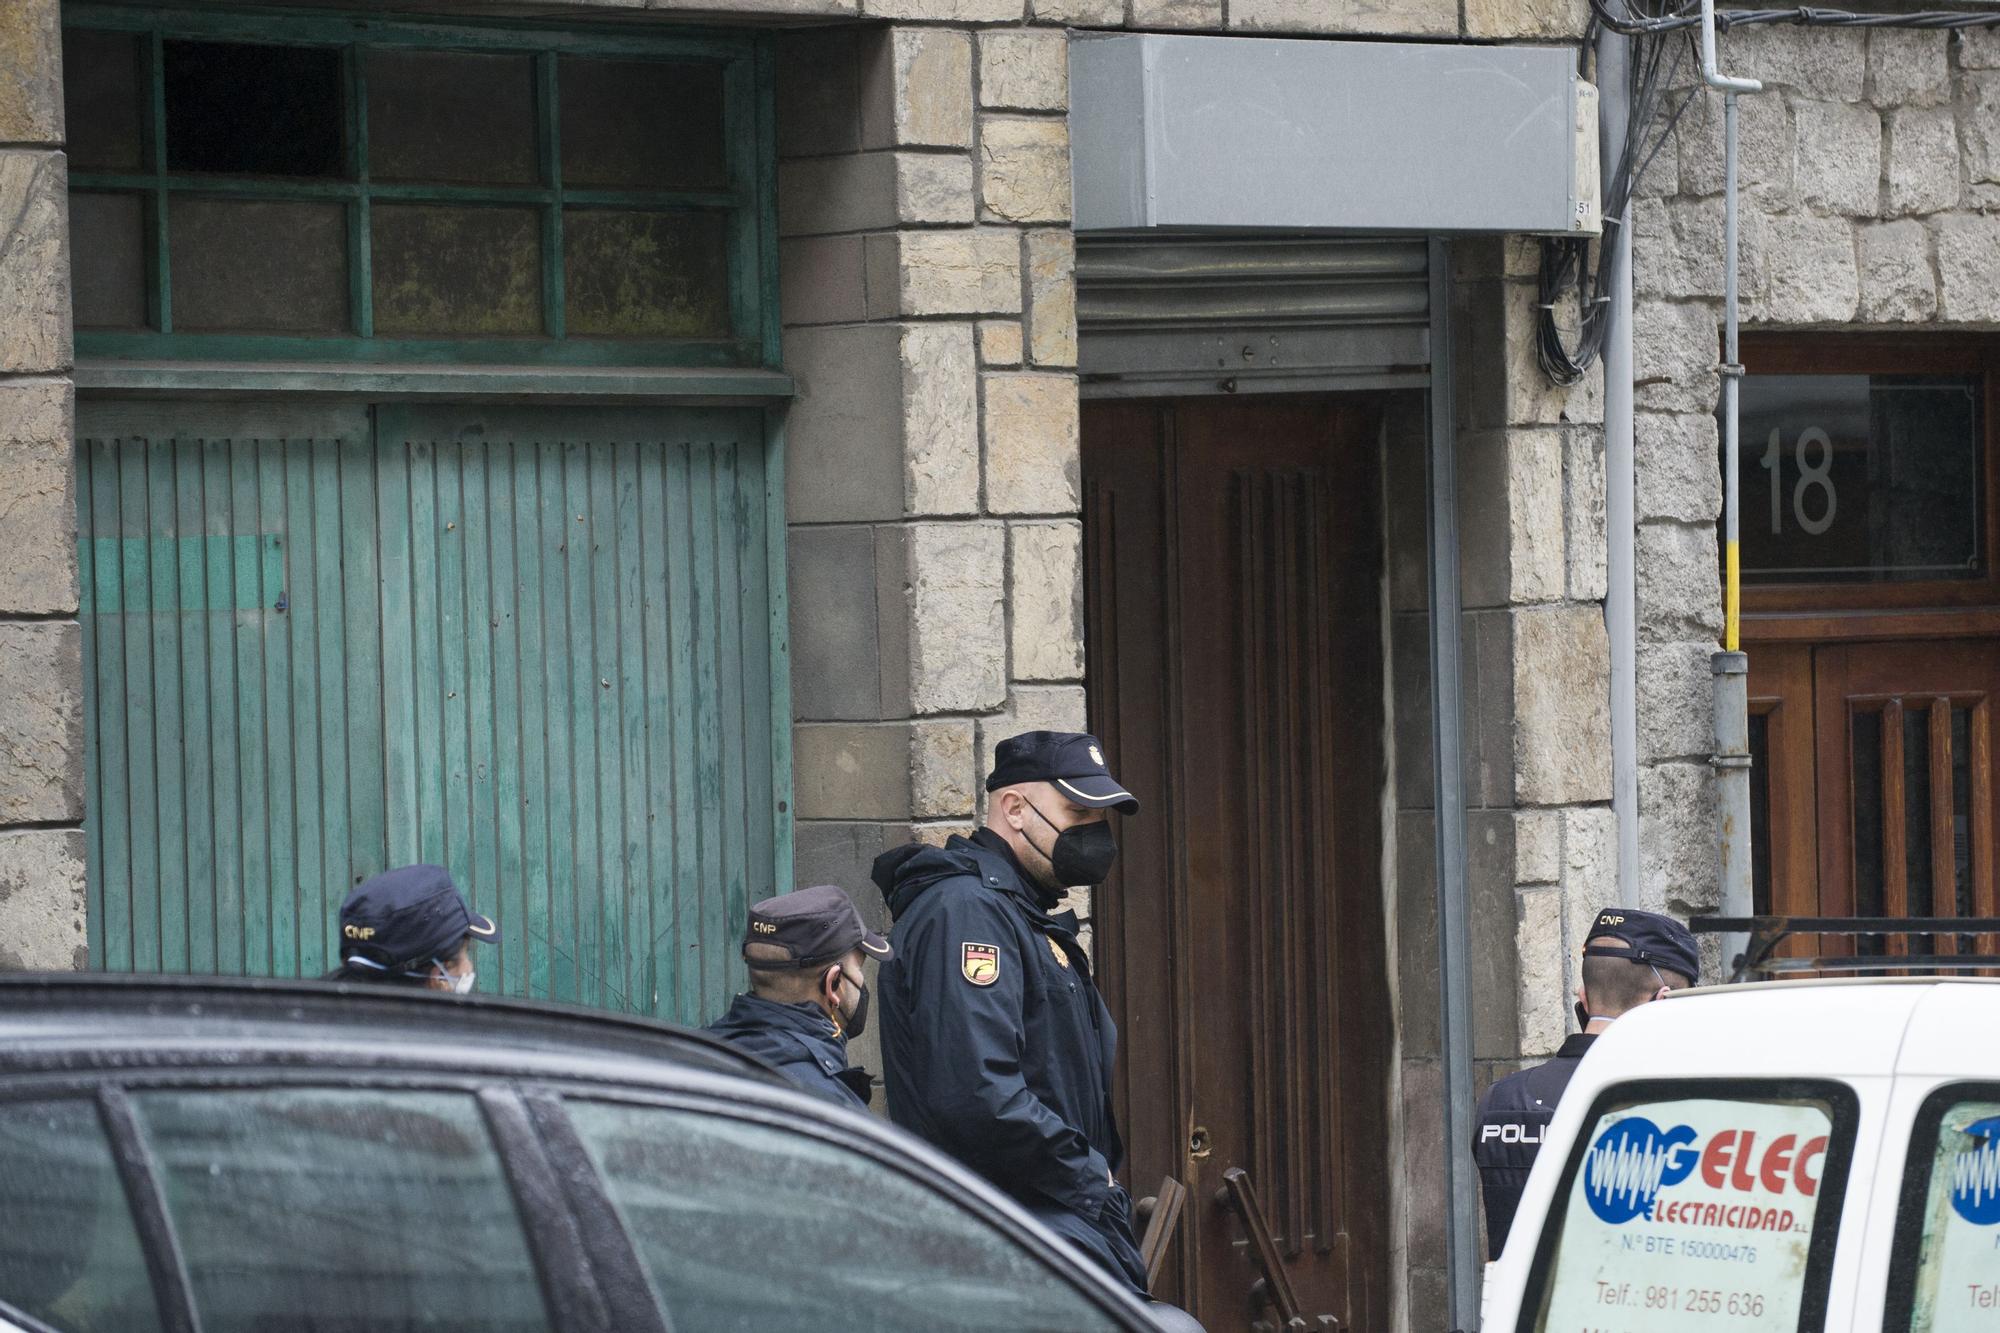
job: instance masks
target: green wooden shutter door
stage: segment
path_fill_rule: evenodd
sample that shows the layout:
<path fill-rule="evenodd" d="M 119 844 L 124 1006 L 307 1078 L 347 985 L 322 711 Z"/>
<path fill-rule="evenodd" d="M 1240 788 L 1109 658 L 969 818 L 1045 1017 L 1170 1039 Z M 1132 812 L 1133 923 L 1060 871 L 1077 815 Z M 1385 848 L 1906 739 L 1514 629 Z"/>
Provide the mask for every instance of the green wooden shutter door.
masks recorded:
<path fill-rule="evenodd" d="M 721 1009 L 739 980 L 736 944 L 748 901 L 775 891 L 784 854 L 772 702 L 771 609 L 782 595 L 770 554 L 765 422 L 757 409 L 421 408 L 333 409 L 105 403 L 81 412 L 79 456 L 92 956 L 106 968 L 313 976 L 337 961 L 334 914 L 348 886 L 390 864 L 440 861 L 502 925 L 502 944 L 475 954 L 483 988 L 702 1021 Z"/>

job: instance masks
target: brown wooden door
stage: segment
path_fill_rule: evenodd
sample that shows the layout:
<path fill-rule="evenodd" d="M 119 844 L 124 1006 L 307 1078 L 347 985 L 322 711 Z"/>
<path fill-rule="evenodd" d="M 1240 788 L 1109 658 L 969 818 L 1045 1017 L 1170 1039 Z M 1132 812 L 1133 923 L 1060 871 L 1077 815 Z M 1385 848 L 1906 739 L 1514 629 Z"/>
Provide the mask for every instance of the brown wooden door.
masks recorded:
<path fill-rule="evenodd" d="M 1308 1314 L 1337 1314 L 1353 1330 L 1387 1326 L 1388 1166 L 1385 1150 L 1390 1048 L 1380 865 L 1384 714 L 1380 634 L 1377 415 L 1365 399 L 1321 398 L 1088 404 L 1083 419 L 1090 714 L 1123 780 L 1148 804 L 1123 825 L 1120 870 L 1098 899 L 1094 935 L 1104 989 L 1122 1028 L 1117 1101 L 1129 1148 L 1126 1177 L 1139 1196 L 1171 1173 L 1193 1192 L 1157 1294 L 1188 1306 L 1216 1333 L 1250 1327 L 1257 1270 L 1235 1216 L 1214 1199 L 1229 1166 L 1248 1170 Z"/>
<path fill-rule="evenodd" d="M 1991 770 L 2000 682 L 2000 640 L 1966 639 L 1953 641 L 1780 644 L 1751 648 L 1753 733 L 1768 846 L 1758 848 L 1761 907 L 1785 914 L 1884 916 L 1994 915 L 1995 793 Z M 1931 952 L 1929 940 L 1889 940 L 1885 946 L 1863 939 L 1863 952 Z M 1846 941 L 1806 939 L 1790 952 L 1848 953 Z M 1936 952 L 1955 952 L 1956 939 L 1938 938 Z"/>

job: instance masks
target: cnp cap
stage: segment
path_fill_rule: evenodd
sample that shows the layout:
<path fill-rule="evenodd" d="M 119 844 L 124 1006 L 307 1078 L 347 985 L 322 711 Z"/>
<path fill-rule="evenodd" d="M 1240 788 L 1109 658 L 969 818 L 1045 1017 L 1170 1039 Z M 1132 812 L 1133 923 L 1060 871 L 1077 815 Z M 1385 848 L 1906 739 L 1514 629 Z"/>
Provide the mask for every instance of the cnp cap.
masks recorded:
<path fill-rule="evenodd" d="M 420 864 L 390 869 L 357 885 L 342 904 L 340 954 L 343 962 L 384 972 L 395 972 L 445 955 L 467 937 L 488 943 L 498 939 L 497 925 L 489 917 L 473 912 L 444 867 Z"/>
<path fill-rule="evenodd" d="M 1085 733 L 1030 731 L 999 742 L 995 752 L 995 768 L 985 784 L 989 792 L 1018 784 L 1039 781 L 1052 783 L 1077 805 L 1101 809 L 1114 808 L 1127 815 L 1137 815 L 1140 802 L 1108 772 L 1098 738 Z"/>
<path fill-rule="evenodd" d="M 1586 936 L 1582 956 L 1622 958 L 1673 971 L 1693 981 L 1699 978 L 1699 953 L 1695 938 L 1686 927 L 1669 916 L 1635 909 L 1612 907 L 1600 912 Z M 1624 940 L 1625 945 L 1593 945 L 1592 941 L 1609 936 Z"/>
<path fill-rule="evenodd" d="M 819 885 L 763 900 L 751 906 L 744 941 L 744 957 L 751 967 L 760 971 L 805 969 L 834 962 L 857 947 L 880 961 L 893 957 L 892 948 L 882 936 L 869 930 L 848 894 L 836 885 Z M 773 946 L 771 953 L 782 956 L 751 957 L 751 945 Z"/>

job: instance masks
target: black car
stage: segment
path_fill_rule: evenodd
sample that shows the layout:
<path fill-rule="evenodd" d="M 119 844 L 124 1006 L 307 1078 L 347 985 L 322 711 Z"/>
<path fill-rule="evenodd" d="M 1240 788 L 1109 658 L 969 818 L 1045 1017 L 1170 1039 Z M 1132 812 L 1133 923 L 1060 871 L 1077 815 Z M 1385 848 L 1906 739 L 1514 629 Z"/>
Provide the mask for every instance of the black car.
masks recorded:
<path fill-rule="evenodd" d="M 1153 1328 L 1145 1309 L 968 1171 L 889 1125 L 809 1099 L 757 1062 L 699 1033 L 600 1013 L 497 999 L 315 983 L 179 978 L 0 976 L 0 1325 L 78 1333 L 384 1333 L 390 1331 L 941 1330 L 1132 1330 Z"/>

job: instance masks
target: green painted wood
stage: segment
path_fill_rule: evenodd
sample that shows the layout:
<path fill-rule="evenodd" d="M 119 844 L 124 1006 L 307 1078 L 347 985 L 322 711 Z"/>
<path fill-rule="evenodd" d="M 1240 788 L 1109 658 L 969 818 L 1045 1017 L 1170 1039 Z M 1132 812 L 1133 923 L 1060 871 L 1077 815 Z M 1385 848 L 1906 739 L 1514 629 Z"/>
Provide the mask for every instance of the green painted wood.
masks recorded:
<path fill-rule="evenodd" d="M 645 534 L 640 522 L 640 484 L 644 469 L 640 446 L 623 441 L 615 447 L 613 484 L 614 538 L 611 544 L 616 581 L 615 619 L 618 715 L 616 722 L 621 767 L 619 786 L 622 798 L 615 867 L 621 882 L 645 887 L 610 905 L 616 909 L 607 920 L 607 955 L 623 962 L 616 980 L 633 1007 L 650 1006 L 649 987 L 643 963 L 651 937 L 652 888 L 649 876 L 646 727 L 649 700 L 646 687 L 647 644 L 642 614 Z"/>
<path fill-rule="evenodd" d="M 703 895 L 698 886 L 713 883 L 702 862 L 702 830 L 698 816 L 704 804 L 695 778 L 700 765 L 696 712 L 695 657 L 700 628 L 694 583 L 700 575 L 695 566 L 696 535 L 690 496 L 691 467 L 684 454 L 681 467 L 669 467 L 664 478 L 666 519 L 663 532 L 667 549 L 669 690 L 673 713 L 671 729 L 675 826 L 672 910 L 669 922 L 677 939 L 701 939 Z M 705 1007 L 701 978 L 701 960 L 692 950 L 673 951 L 670 1002 L 674 1012 L 699 1012 Z"/>
<path fill-rule="evenodd" d="M 282 563 L 276 542 L 259 533 L 252 538 L 252 559 L 247 565 L 237 557 L 240 539 L 232 534 L 232 488 L 228 442 L 204 439 L 199 448 L 206 601 L 211 610 L 226 604 L 229 613 L 201 616 L 207 633 L 206 717 L 212 800 L 210 823 L 213 942 L 210 971 L 237 975 L 245 970 L 243 866 L 231 843 L 241 826 L 244 789 L 235 738 L 238 715 L 236 659 L 237 625 L 240 611 L 256 615 L 282 591 Z M 191 875 L 191 885 L 205 882 Z"/>
<path fill-rule="evenodd" d="M 570 367 L 533 369 L 458 365 L 428 369 L 373 366 L 274 366 L 254 364 L 147 364 L 85 359 L 74 371 L 79 390 L 153 394 L 339 394 L 379 401 L 517 401 L 528 403 L 567 400 L 597 403 L 642 402 L 648 406 L 752 405 L 793 396 L 796 384 L 782 372 L 758 369 L 716 369 L 617 367 Z"/>
<path fill-rule="evenodd" d="M 773 437 L 760 409 L 332 407 L 86 402 L 79 414 L 79 530 L 84 572 L 92 956 L 101 967 L 312 975 L 332 965 L 336 905 L 355 879 L 418 855 L 448 864 L 480 908 L 501 918 L 504 944 L 477 964 L 487 987 L 697 1021 L 715 1016 L 741 978 L 736 951 L 747 903 L 788 880 L 789 845 L 773 809 L 790 782 L 775 765 L 785 709 L 771 694 L 784 672 L 770 608 L 782 604 L 782 529 L 772 531 Z"/>
<path fill-rule="evenodd" d="M 88 497 L 94 495 L 92 450 L 80 446 L 76 456 L 76 493 L 80 498 L 78 518 L 80 617 L 80 638 L 86 671 L 98 660 L 100 640 L 94 617 L 88 612 L 97 583 L 98 561 L 94 536 L 94 511 Z M 85 688 L 83 702 L 86 810 L 102 809 L 104 804 L 99 785 L 105 768 L 99 752 L 104 728 L 97 709 L 100 692 L 94 688 Z M 84 821 L 85 866 L 103 864 L 104 847 L 98 822 Z M 93 877 L 86 881 L 86 921 L 103 922 L 104 904 L 101 882 Z M 100 961 L 92 950 L 92 961 Z"/>
<path fill-rule="evenodd" d="M 109 958 L 124 960 L 124 966 L 153 970 L 159 966 L 159 874 L 157 697 L 153 671 L 154 637 L 149 633 L 127 633 L 123 645 L 123 674 L 130 687 L 125 697 L 127 747 L 125 811 L 131 860 L 130 931 L 125 940 L 112 942 Z M 134 440 L 116 457 L 119 518 L 124 530 L 144 533 L 150 525 L 147 491 L 149 451 L 147 440 Z M 150 606 L 154 597 L 147 543 L 127 546 L 128 558 L 122 569 L 122 581 L 135 603 Z"/>
<path fill-rule="evenodd" d="M 320 13 L 275 13 L 267 10 L 139 7 L 110 4 L 68 3 L 63 12 L 65 25 L 106 30 L 146 32 L 163 31 L 222 40 L 265 41 L 280 39 L 307 44 L 345 45 L 350 43 L 475 50 L 542 49 L 580 55 L 645 55 L 713 60 L 745 57 L 755 46 L 755 37 L 693 28 L 646 29 L 468 20 L 441 22 Z"/>
<path fill-rule="evenodd" d="M 446 364 L 729 366 L 777 366 L 776 198 L 773 55 L 764 36 L 573 30 L 545 24 L 401 21 L 354 16 L 243 12 L 74 4 L 64 7 L 68 26 L 144 33 L 150 155 L 144 172 L 77 172 L 69 188 L 145 194 L 154 214 L 146 275 L 151 332 L 84 331 L 77 339 L 82 355 L 118 359 L 244 359 Z M 344 73 L 348 179 L 251 178 L 168 171 L 164 134 L 164 44 L 169 37 L 327 45 L 341 50 Z M 174 321 L 168 198 L 188 194 L 345 202 L 351 320 L 342 337 L 279 337 L 240 332 L 177 333 Z M 370 214 L 373 200 L 531 206 L 541 213 L 544 339 L 375 338 Z M 370 170 L 366 50 L 383 47 L 510 51 L 535 57 L 542 180 L 526 185 L 375 181 Z M 722 73 L 727 189 L 564 189 L 561 172 L 558 83 L 563 55 L 615 56 L 706 63 Z M 564 205 L 610 208 L 702 210 L 727 214 L 730 336 L 725 339 L 568 339 L 565 304 Z"/>
<path fill-rule="evenodd" d="M 200 793 L 214 791 L 215 783 L 209 732 L 208 621 L 216 617 L 177 614 L 182 744 L 175 802 L 182 807 L 186 837 L 179 885 L 164 880 L 162 894 L 184 904 L 185 926 L 184 951 L 178 969 L 212 975 L 216 961 L 215 843 L 213 814 L 200 808 Z M 204 533 L 207 520 L 203 500 L 203 441 L 176 441 L 171 449 L 175 523 L 180 532 Z M 192 545 L 197 557 L 178 561 L 178 610 L 201 610 L 213 605 L 207 584 L 206 536 Z"/>
<path fill-rule="evenodd" d="M 786 492 L 783 417 L 781 411 L 764 412 L 765 445 L 764 516 L 766 535 L 766 575 L 769 591 L 767 623 L 769 627 L 769 727 L 773 777 L 772 804 L 768 811 L 773 828 L 775 874 L 778 885 L 795 884 L 793 829 L 791 662 L 789 656 L 789 603 L 786 551 Z"/>

